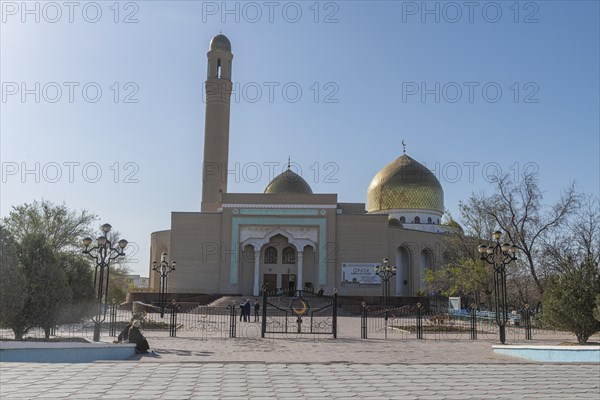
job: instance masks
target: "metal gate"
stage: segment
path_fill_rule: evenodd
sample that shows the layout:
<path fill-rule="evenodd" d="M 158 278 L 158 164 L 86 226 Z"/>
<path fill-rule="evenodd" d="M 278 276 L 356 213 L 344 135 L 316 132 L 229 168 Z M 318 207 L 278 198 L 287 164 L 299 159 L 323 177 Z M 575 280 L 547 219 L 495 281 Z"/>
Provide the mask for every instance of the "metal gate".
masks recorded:
<path fill-rule="evenodd" d="M 332 296 L 323 295 L 322 292 L 316 293 L 312 291 L 302 290 L 280 293 L 270 293 L 263 290 L 262 322 L 261 335 L 264 339 L 266 334 L 294 337 L 301 335 L 331 335 L 337 339 L 337 292 Z"/>

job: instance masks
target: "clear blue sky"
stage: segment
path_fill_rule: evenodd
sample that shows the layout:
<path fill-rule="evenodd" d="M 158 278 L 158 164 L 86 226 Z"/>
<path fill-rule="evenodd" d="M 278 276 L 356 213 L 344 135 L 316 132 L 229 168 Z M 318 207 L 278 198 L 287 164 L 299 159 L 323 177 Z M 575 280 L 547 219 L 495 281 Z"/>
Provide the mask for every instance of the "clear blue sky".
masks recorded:
<path fill-rule="evenodd" d="M 509 174 L 535 167 L 549 203 L 574 179 L 581 192 L 599 194 L 599 70 L 599 3 L 595 1 L 475 2 L 470 7 L 461 2 L 344 1 L 340 2 L 226 2 L 184 1 L 154 1 L 120 2 L 118 16 L 113 1 L 93 3 L 81 2 L 71 9 L 61 3 L 29 2 L 27 14 L 19 2 L 2 2 L 1 38 L 1 153 L 2 169 L 1 216 L 6 216 L 13 205 L 44 198 L 77 209 L 91 209 L 138 246 L 133 272 L 148 276 L 150 232 L 170 228 L 170 212 L 200 210 L 204 120 L 203 83 L 206 77 L 206 54 L 210 38 L 221 31 L 230 38 L 234 54 L 233 77 L 239 90 L 231 109 L 229 192 L 262 192 L 267 184 L 272 163 L 279 174 L 290 155 L 316 193 L 338 193 L 340 202 L 365 202 L 368 184 L 377 171 L 402 153 L 401 140 L 407 141 L 407 154 L 433 168 L 444 188 L 446 208 L 457 216 L 457 203 L 473 192 L 493 190 L 484 176 L 498 168 Z M 94 103 L 98 87 L 103 93 Z"/>

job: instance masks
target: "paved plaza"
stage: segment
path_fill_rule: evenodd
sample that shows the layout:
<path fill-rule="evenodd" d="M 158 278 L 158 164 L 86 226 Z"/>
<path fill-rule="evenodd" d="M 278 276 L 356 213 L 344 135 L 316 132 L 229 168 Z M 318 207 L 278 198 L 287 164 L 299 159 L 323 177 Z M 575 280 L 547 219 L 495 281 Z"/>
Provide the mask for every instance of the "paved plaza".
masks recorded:
<path fill-rule="evenodd" d="M 288 363 L 209 363 L 195 362 L 161 363 L 109 362 L 89 364 L 3 364 L 1 368 L 2 399 L 45 398 L 104 399 L 230 399 L 264 398 L 297 399 L 303 398 L 326 399 L 470 399 L 599 399 L 598 368 L 589 365 L 519 364 L 412 364 Z"/>
<path fill-rule="evenodd" d="M 600 399 L 600 364 L 571 364 L 539 363 L 493 353 L 494 340 L 402 340 L 400 336 L 388 335 L 388 340 L 381 338 L 365 340 L 355 336 L 354 320 L 342 318 L 340 322 L 340 339 L 288 338 L 273 336 L 261 339 L 249 322 L 246 326 L 246 337 L 233 339 L 203 336 L 197 332 L 180 332 L 176 338 L 170 338 L 166 332 L 145 332 L 154 353 L 138 355 L 127 361 L 72 364 L 0 363 L 0 399 L 59 398 L 88 399 L 298 399 L 302 398 L 329 399 L 552 399 Z M 567 335 L 539 336 L 532 344 L 555 344 L 575 340 Z"/>

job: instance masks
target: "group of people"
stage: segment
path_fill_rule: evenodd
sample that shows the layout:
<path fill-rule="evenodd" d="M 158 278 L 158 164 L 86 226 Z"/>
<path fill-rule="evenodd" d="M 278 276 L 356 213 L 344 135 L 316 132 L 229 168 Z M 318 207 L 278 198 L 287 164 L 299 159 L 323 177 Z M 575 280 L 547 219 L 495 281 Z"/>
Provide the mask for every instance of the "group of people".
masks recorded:
<path fill-rule="evenodd" d="M 142 333 L 140 329 L 140 320 L 132 320 L 120 333 L 117 338 L 118 342 L 127 342 L 136 344 L 136 350 L 135 348 L 137 354 L 143 354 L 148 353 L 149 347 L 148 342 Z"/>
<path fill-rule="evenodd" d="M 241 312 L 240 317 L 240 321 L 250 322 L 250 315 L 252 306 L 249 299 L 245 300 L 247 301 L 241 303 L 240 306 Z M 260 304 L 258 299 L 256 299 L 253 306 L 254 310 L 254 322 L 259 322 L 259 316 Z"/>

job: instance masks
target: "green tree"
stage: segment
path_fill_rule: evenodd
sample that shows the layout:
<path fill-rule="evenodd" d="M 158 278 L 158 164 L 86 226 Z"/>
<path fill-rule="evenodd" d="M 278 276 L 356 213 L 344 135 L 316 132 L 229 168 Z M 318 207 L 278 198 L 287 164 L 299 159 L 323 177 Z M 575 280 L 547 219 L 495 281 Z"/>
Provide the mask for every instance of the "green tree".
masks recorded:
<path fill-rule="evenodd" d="M 61 321 L 75 321 L 91 312 L 90 305 L 94 301 L 93 272 L 90 261 L 81 254 L 80 242 L 82 237 L 91 235 L 92 231 L 91 224 L 97 217 L 85 210 L 79 212 L 68 209 L 65 204 L 57 205 L 45 200 L 13 207 L 10 213 L 3 221 L 4 229 L 10 234 L 19 250 L 18 259 L 19 268 L 9 271 L 25 289 L 19 292 L 27 299 L 19 314 L 12 314 L 12 328 L 18 340 L 34 326 L 39 326 L 44 328 L 48 337 L 51 326 Z M 14 303 L 12 310 L 18 309 L 18 303 Z M 9 293 L 16 284 L 2 293 Z M 2 279 L 2 285 L 9 279 Z M 2 263 L 7 265 L 13 262 Z"/>
<path fill-rule="evenodd" d="M 26 332 L 27 324 L 23 315 L 24 307 L 28 298 L 27 285 L 27 280 L 24 274 L 18 258 L 18 251 L 17 244 L 9 233 L 1 223 L 0 226 L 0 326 L 6 327 L 12 329 L 16 338 L 20 340 Z"/>
<path fill-rule="evenodd" d="M 569 267 L 567 272 L 550 278 L 543 296 L 544 306 L 544 320 L 556 328 L 574 333 L 579 343 L 585 343 L 591 335 L 600 331 L 600 321 L 593 317 L 596 306 L 596 299 L 600 290 L 600 271 L 597 264 L 591 260 L 585 260 L 578 268 Z"/>
<path fill-rule="evenodd" d="M 65 257 L 61 257 L 59 261 L 65 273 L 71 292 L 71 298 L 69 303 L 66 307 L 66 311 L 69 316 L 66 321 L 71 322 L 75 322 L 86 316 L 92 315 L 95 310 L 95 291 L 93 283 L 94 275 L 89 261 L 83 258 L 83 255 L 76 254 Z"/>
<path fill-rule="evenodd" d="M 97 216 L 85 210 L 79 211 L 70 210 L 65 204 L 58 205 L 46 200 L 42 200 L 13 207 L 11 212 L 4 220 L 5 226 L 19 244 L 28 234 L 42 234 L 46 236 L 48 245 L 53 249 L 64 252 L 69 250 L 79 252 L 82 237 L 91 236 L 92 229 L 91 224 L 96 220 Z"/>
<path fill-rule="evenodd" d="M 484 213 L 476 213 L 472 204 L 478 200 L 472 196 L 467 203 L 461 202 L 459 205 L 461 225 L 447 212 L 443 225 L 448 227 L 448 231 L 444 239 L 443 258 L 447 264 L 438 270 L 428 269 L 425 273 L 425 280 L 428 290 L 437 292 L 445 296 L 473 296 L 478 303 L 485 302 L 490 308 L 493 291 L 493 279 L 492 270 L 481 260 L 477 247 L 481 242 L 486 242 L 494 230 L 495 224 L 493 218 Z"/>
<path fill-rule="evenodd" d="M 27 321 L 31 327 L 38 326 L 44 329 L 45 337 L 49 338 L 51 328 L 63 321 L 66 316 L 66 308 L 71 298 L 71 290 L 68 284 L 67 277 L 45 235 L 34 233 L 23 237 L 19 251 L 20 261 L 23 266 L 27 284 L 28 300 L 25 306 Z"/>
<path fill-rule="evenodd" d="M 600 294 L 598 294 L 596 298 L 596 306 L 594 310 L 594 318 L 598 321 L 600 321 Z"/>
<path fill-rule="evenodd" d="M 108 300 L 112 301 L 113 298 L 117 303 L 123 303 L 126 299 L 126 295 L 128 291 L 130 285 L 129 270 L 125 265 L 119 264 L 114 264 L 110 266 L 110 280 L 109 285 Z"/>
<path fill-rule="evenodd" d="M 490 306 L 493 292 L 492 270 L 481 261 L 466 258 L 457 263 L 450 263 L 443 268 L 438 270 L 427 269 L 425 272 L 425 281 L 429 290 L 437 291 L 444 296 L 458 296 L 471 295 L 480 302 L 483 301 Z"/>

